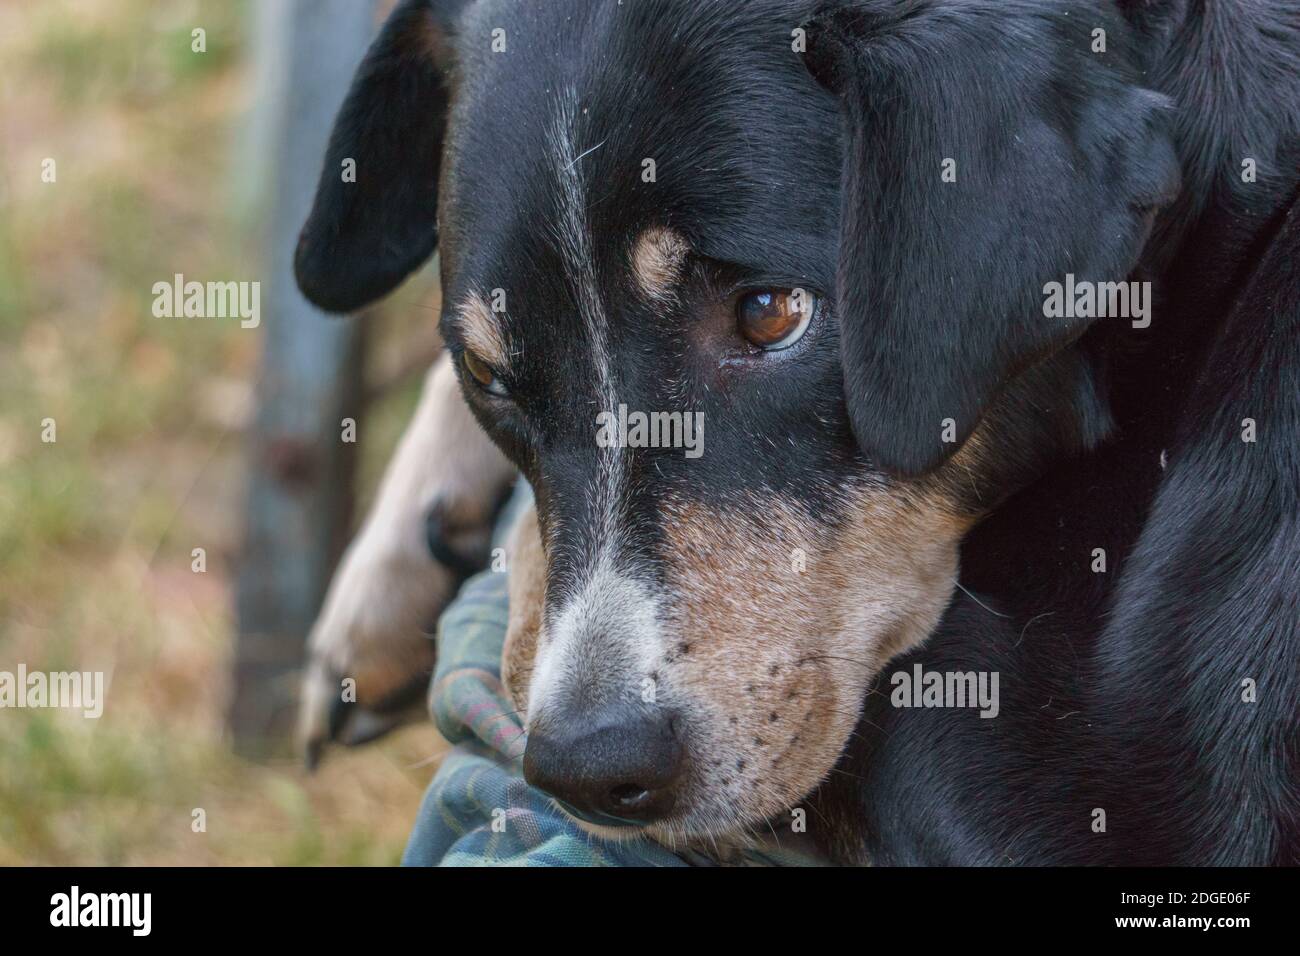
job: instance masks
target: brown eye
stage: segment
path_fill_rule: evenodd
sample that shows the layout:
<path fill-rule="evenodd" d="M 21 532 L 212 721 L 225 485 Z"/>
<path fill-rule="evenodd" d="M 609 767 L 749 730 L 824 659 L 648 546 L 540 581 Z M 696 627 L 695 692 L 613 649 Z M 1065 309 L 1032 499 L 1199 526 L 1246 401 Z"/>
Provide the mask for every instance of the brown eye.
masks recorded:
<path fill-rule="evenodd" d="M 754 292 L 743 295 L 737 302 L 736 311 L 739 332 L 752 344 L 768 351 L 778 351 L 794 345 L 805 333 L 817 306 L 817 297 L 805 289 Z"/>
<path fill-rule="evenodd" d="M 492 368 L 471 351 L 466 350 L 462 352 L 462 364 L 470 376 L 486 391 L 493 395 L 502 396 L 506 395 L 506 391 Z"/>

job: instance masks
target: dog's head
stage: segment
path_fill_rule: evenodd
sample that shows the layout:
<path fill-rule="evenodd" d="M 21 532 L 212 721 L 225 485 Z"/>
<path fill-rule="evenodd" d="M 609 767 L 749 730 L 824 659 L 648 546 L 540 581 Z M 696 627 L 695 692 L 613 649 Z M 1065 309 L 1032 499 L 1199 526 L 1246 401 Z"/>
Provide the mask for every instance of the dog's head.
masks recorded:
<path fill-rule="evenodd" d="M 1052 459 L 1099 441 L 1108 418 L 1076 341 L 1087 321 L 1044 318 L 1043 285 L 1066 275 L 1123 279 L 1136 261 L 1153 210 L 1177 178 L 1156 99 L 1133 84 L 1123 24 L 1100 3 L 1093 16 L 1063 16 L 1049 4 L 892 0 L 817 6 L 800 0 L 462 3 L 403 2 L 374 45 L 343 108 L 296 263 L 306 295 L 327 309 L 350 310 L 390 290 L 440 244 L 445 305 L 442 326 L 473 411 L 535 487 L 545 572 L 534 656 L 524 667 L 529 734 L 525 773 L 592 824 L 643 823 L 662 838 L 740 831 L 792 806 L 827 774 L 850 736 L 869 682 L 890 657 L 915 645 L 936 625 L 955 587 L 957 543 L 975 519 Z M 1108 56 L 1091 52 L 1094 28 L 1109 32 Z M 355 159 L 355 183 L 337 174 L 345 158 Z"/>

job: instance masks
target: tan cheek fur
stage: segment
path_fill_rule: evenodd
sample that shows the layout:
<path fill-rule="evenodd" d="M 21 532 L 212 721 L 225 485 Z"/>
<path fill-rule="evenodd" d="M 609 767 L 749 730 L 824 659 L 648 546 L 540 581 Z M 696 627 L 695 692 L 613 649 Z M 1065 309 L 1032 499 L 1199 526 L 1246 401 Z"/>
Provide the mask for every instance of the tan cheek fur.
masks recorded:
<path fill-rule="evenodd" d="M 507 633 L 502 655 L 502 680 L 522 718 L 526 710 L 529 688 L 541 625 L 545 590 L 546 562 L 540 536 L 535 508 L 530 506 L 521 514 L 512 531 L 507 547 L 509 614 Z"/>
<path fill-rule="evenodd" d="M 879 487 L 858 489 L 849 495 L 849 516 L 837 530 L 818 525 L 784 501 L 761 500 L 721 513 L 686 504 L 663 515 L 669 538 L 676 645 L 669 652 L 663 676 L 674 694 L 700 713 L 692 725 L 702 732 L 692 743 L 700 789 L 710 795 L 711 813 L 733 812 L 750 823 L 787 810 L 826 777 L 853 730 L 867 686 L 890 658 L 922 641 L 936 625 L 952 591 L 957 571 L 957 545 L 968 524 L 935 503 Z M 796 548 L 804 553 L 804 571 L 795 570 Z"/>

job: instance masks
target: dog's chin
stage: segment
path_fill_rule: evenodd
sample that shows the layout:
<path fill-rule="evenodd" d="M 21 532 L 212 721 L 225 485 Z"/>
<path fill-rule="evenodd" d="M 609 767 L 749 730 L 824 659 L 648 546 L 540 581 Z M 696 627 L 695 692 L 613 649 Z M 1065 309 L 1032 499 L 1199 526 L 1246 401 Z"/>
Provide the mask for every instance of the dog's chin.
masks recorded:
<path fill-rule="evenodd" d="M 644 831 L 646 836 L 671 849 L 695 848 L 714 855 L 723 854 L 727 851 L 748 845 L 752 842 L 745 835 L 748 829 L 739 821 L 728 825 L 720 826 L 715 822 L 708 824 L 699 823 L 689 816 L 684 819 L 663 821 L 647 826 Z"/>
<path fill-rule="evenodd" d="M 630 842 L 650 835 L 646 828 L 639 826 L 607 826 L 593 823 L 573 814 L 557 802 L 553 803 L 563 814 L 583 832 L 609 842 Z"/>
<path fill-rule="evenodd" d="M 559 800 L 552 799 L 552 804 L 565 817 L 583 832 L 609 842 L 632 842 L 643 839 L 649 839 L 669 847 L 682 845 L 688 839 L 688 832 L 672 817 L 659 821 L 642 824 L 632 824 L 613 826 L 594 822 L 574 813 Z M 698 837 L 704 839 L 709 838 L 710 834 L 700 833 Z"/>
<path fill-rule="evenodd" d="M 693 851 L 721 863 L 745 863 L 746 854 L 754 851 L 763 852 L 798 842 L 807 844 L 809 853 L 815 852 L 808 841 L 781 836 L 779 820 L 782 811 L 777 809 L 766 815 L 757 809 L 750 815 L 744 817 L 736 816 L 733 806 L 718 806 L 714 812 L 702 806 L 699 811 L 648 825 L 640 831 L 646 837 L 674 852 Z"/>
<path fill-rule="evenodd" d="M 558 801 L 552 801 L 554 807 L 582 832 L 608 842 L 622 843 L 648 839 L 672 850 L 687 849 L 695 846 L 718 854 L 725 848 L 738 848 L 751 842 L 742 836 L 747 828 L 738 820 L 734 826 L 721 828 L 701 825 L 695 822 L 689 814 L 683 819 L 676 816 L 642 825 L 608 826 L 592 822 L 571 812 Z"/>

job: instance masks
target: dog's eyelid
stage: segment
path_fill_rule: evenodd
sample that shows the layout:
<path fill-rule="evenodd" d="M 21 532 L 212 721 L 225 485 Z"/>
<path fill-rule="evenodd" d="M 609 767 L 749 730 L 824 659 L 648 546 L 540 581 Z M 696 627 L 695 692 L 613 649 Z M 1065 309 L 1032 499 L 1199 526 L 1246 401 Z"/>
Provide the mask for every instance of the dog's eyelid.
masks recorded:
<path fill-rule="evenodd" d="M 725 290 L 722 295 L 724 302 L 750 294 L 775 291 L 801 291 L 811 299 L 825 301 L 827 297 L 820 288 L 804 279 L 792 279 L 787 276 L 779 276 L 759 273 L 755 273 L 723 286 Z"/>

